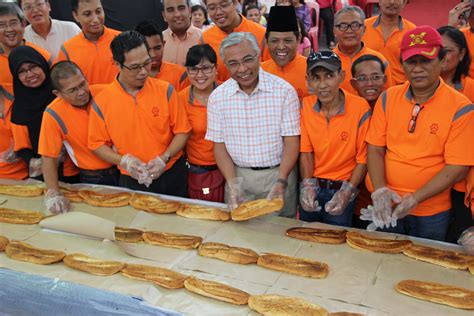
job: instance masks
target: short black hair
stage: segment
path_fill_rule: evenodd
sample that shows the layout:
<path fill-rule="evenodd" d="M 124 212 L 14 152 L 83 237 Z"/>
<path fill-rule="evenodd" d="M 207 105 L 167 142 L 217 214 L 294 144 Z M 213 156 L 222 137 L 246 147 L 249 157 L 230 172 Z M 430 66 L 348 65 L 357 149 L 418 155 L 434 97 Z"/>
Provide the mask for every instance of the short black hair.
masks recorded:
<path fill-rule="evenodd" d="M 356 72 L 356 67 L 360 64 L 367 61 L 374 61 L 379 63 L 381 68 L 382 73 L 384 73 L 385 75 L 386 66 L 382 60 L 377 56 L 371 54 L 367 54 L 362 56 L 361 56 L 354 61 L 351 67 L 351 73 L 352 77 L 354 77 Z"/>
<path fill-rule="evenodd" d="M 63 89 L 62 88 L 61 84 L 58 82 L 61 80 L 67 79 L 74 75 L 78 74 L 79 73 L 83 74 L 81 69 L 80 69 L 78 65 L 73 62 L 69 61 L 61 61 L 57 63 L 51 68 L 51 81 L 54 89 L 59 90 Z"/>
<path fill-rule="evenodd" d="M 210 25 L 209 18 L 208 20 L 208 15 L 207 11 L 205 7 L 201 5 L 193 5 L 191 8 L 191 13 L 193 13 L 200 10 L 203 12 L 205 20 L 204 23 L 204 25 Z"/>
<path fill-rule="evenodd" d="M 113 39 L 110 45 L 110 49 L 111 49 L 114 61 L 115 61 L 121 65 L 123 65 L 125 58 L 125 54 L 134 49 L 144 45 L 148 48 L 144 36 L 138 32 L 133 30 L 131 31 L 127 31 L 123 32 L 117 36 Z"/>
<path fill-rule="evenodd" d="M 16 3 L 6 2 L 0 2 L 0 16 L 15 15 L 17 16 L 21 23 L 25 20 L 24 13 L 21 9 Z"/>
<path fill-rule="evenodd" d="M 449 26 L 445 26 L 438 28 L 439 35 L 446 35 L 457 45 L 459 50 L 465 49 L 465 54 L 463 58 L 459 63 L 456 68 L 453 80 L 455 82 L 460 82 L 463 76 L 468 76 L 471 62 L 471 59 L 469 50 L 466 39 L 463 33 L 456 28 Z"/>
<path fill-rule="evenodd" d="M 135 31 L 146 37 L 154 36 L 155 35 L 159 35 L 161 39 L 162 40 L 163 40 L 163 36 L 161 26 L 160 28 L 159 24 L 152 20 L 147 20 L 137 23 L 139 24 L 135 27 Z"/>
<path fill-rule="evenodd" d="M 70 2 L 73 12 L 76 12 L 77 14 L 78 7 L 80 2 L 89 2 L 89 0 L 70 0 Z"/>
<path fill-rule="evenodd" d="M 187 53 L 186 58 L 185 66 L 188 67 L 192 67 L 197 65 L 204 59 L 206 59 L 211 63 L 215 65 L 217 62 L 217 57 L 216 53 L 212 47 L 208 44 L 198 44 L 200 45 L 195 45 L 190 48 Z"/>

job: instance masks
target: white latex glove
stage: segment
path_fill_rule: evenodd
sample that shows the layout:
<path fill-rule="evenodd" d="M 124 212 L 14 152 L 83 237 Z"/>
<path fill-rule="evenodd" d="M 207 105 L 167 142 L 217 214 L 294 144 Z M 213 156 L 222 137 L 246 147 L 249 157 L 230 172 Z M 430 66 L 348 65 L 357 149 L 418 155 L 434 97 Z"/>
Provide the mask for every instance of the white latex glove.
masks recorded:
<path fill-rule="evenodd" d="M 319 212 L 321 209 L 317 199 L 317 195 L 320 189 L 318 185 L 317 179 L 313 178 L 305 178 L 300 184 L 300 198 L 299 196 L 301 206 L 305 211 L 310 212 Z"/>
<path fill-rule="evenodd" d="M 32 177 L 36 177 L 42 175 L 42 159 L 40 158 L 31 158 L 29 164 L 29 176 Z"/>
<path fill-rule="evenodd" d="M 154 180 L 160 177 L 164 171 L 166 164 L 161 158 L 162 157 L 158 156 L 157 157 L 149 161 L 146 166 L 151 179 Z"/>
<path fill-rule="evenodd" d="M 395 221 L 404 217 L 410 214 L 411 210 L 417 206 L 418 205 L 418 201 L 414 198 L 412 194 L 407 194 L 402 197 L 401 201 L 395 208 L 392 214 L 392 221 L 395 220 Z"/>
<path fill-rule="evenodd" d="M 272 187 L 267 196 L 267 200 L 280 199 L 284 200 L 285 195 L 286 187 L 283 183 L 279 182 L 275 182 L 275 183 Z"/>
<path fill-rule="evenodd" d="M 467 254 L 472 255 L 474 255 L 474 226 L 472 226 L 468 229 L 467 229 L 463 232 L 458 240 L 458 244 L 462 245 Z"/>
<path fill-rule="evenodd" d="M 69 200 L 63 196 L 63 195 L 60 191 L 51 189 L 48 189 L 45 195 L 44 200 L 45 205 L 47 209 L 47 210 L 54 214 L 57 214 L 69 212 L 71 209 L 71 205 Z"/>
<path fill-rule="evenodd" d="M 238 207 L 239 204 L 243 202 L 244 199 L 243 194 L 242 186 L 243 182 L 243 178 L 239 177 L 238 177 L 228 180 L 226 184 L 228 188 L 229 195 L 227 203 L 229 211 L 231 211 Z"/>
<path fill-rule="evenodd" d="M 401 202 L 401 198 L 398 194 L 387 187 L 381 187 L 373 192 L 371 195 L 373 203 L 374 209 L 373 217 L 373 221 L 376 226 L 381 228 L 388 227 L 392 224 L 392 210 L 393 204 L 397 204 Z"/>
<path fill-rule="evenodd" d="M 13 142 L 12 142 L 11 146 L 6 150 L 4 152 L 0 153 L 0 162 L 9 163 L 13 163 L 17 162 L 20 158 L 18 157 L 14 151 Z"/>
<path fill-rule="evenodd" d="M 126 154 L 122 156 L 119 166 L 128 172 L 132 178 L 138 180 L 138 183 L 143 184 L 147 183 L 148 179 L 150 181 L 148 171 L 145 164 L 139 159 L 130 154 Z"/>
<path fill-rule="evenodd" d="M 349 203 L 353 201 L 357 195 L 359 191 L 358 189 L 354 187 L 351 183 L 347 181 L 343 181 L 341 188 L 336 192 L 330 201 L 325 204 L 325 211 L 332 215 L 341 215 L 347 207 Z"/>

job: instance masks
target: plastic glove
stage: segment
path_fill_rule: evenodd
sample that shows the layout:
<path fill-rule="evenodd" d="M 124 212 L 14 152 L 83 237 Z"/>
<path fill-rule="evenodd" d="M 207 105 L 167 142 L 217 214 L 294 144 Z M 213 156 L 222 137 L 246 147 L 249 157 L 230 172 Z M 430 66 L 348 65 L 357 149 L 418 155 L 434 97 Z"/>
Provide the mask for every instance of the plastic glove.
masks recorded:
<path fill-rule="evenodd" d="M 12 146 L 0 154 L 0 162 L 9 163 L 14 163 L 16 162 L 21 158 L 17 157 L 17 156 L 13 149 L 13 143 Z"/>
<path fill-rule="evenodd" d="M 374 208 L 373 219 L 374 224 L 378 227 L 382 228 L 386 227 L 389 228 L 392 223 L 392 206 L 394 203 L 397 204 L 401 202 L 401 197 L 397 193 L 386 187 L 381 187 L 373 192 L 371 195 L 373 203 Z"/>
<path fill-rule="evenodd" d="M 243 202 L 244 198 L 243 197 L 243 192 L 242 188 L 243 178 L 239 177 L 238 177 L 228 180 L 226 184 L 226 185 L 228 189 L 229 195 L 227 203 L 229 211 L 230 210 L 231 211 L 238 207 L 239 204 Z"/>
<path fill-rule="evenodd" d="M 458 244 L 462 245 L 467 254 L 472 255 L 474 255 L 474 226 L 472 226 L 468 229 L 467 229 L 463 232 L 458 240 Z"/>
<path fill-rule="evenodd" d="M 317 198 L 317 194 L 319 193 L 320 187 L 318 186 L 317 179 L 311 178 L 305 178 L 300 184 L 300 203 L 303 209 L 308 212 L 317 212 L 321 210 L 321 208 L 318 203 Z"/>
<path fill-rule="evenodd" d="M 48 189 L 45 195 L 44 200 L 45 205 L 48 211 L 49 211 L 54 214 L 56 214 L 65 213 L 70 211 L 71 207 L 70 201 L 66 198 L 63 195 L 59 190 L 52 189 Z"/>
<path fill-rule="evenodd" d="M 148 187 L 150 183 L 151 185 L 151 180 L 147 171 L 146 164 L 139 159 L 130 154 L 126 154 L 122 156 L 119 166 L 128 172 L 132 178 L 136 179 L 141 184 L 145 184 L 149 182 Z"/>
<path fill-rule="evenodd" d="M 146 166 L 151 179 L 152 180 L 159 178 L 162 174 L 166 166 L 166 163 L 162 160 L 160 156 L 157 156 L 157 157 L 149 161 Z"/>
<path fill-rule="evenodd" d="M 341 215 L 347 207 L 349 203 L 353 201 L 357 195 L 359 191 L 358 189 L 354 187 L 351 183 L 347 181 L 343 181 L 341 188 L 336 192 L 330 201 L 325 204 L 325 211 L 332 215 Z"/>
<path fill-rule="evenodd" d="M 42 175 L 42 159 L 40 158 L 31 158 L 29 164 L 29 176 L 32 177 L 36 177 Z"/>
<path fill-rule="evenodd" d="M 283 183 L 279 182 L 276 182 L 272 187 L 268 195 L 267 196 L 267 200 L 280 199 L 284 200 L 285 193 L 286 189 L 286 187 Z"/>
<path fill-rule="evenodd" d="M 412 209 L 418 205 L 418 201 L 414 198 L 412 194 L 407 194 L 402 197 L 401 201 L 395 208 L 392 214 L 392 225 L 394 220 L 396 224 L 396 220 L 403 218 L 409 214 Z"/>

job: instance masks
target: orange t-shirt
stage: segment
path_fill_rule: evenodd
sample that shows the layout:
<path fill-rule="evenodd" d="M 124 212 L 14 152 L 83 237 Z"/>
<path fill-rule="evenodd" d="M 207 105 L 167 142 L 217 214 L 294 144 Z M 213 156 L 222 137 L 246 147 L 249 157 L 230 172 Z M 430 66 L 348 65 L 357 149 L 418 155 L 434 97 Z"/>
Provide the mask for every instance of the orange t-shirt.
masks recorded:
<path fill-rule="evenodd" d="M 464 35 L 466 39 L 469 52 L 470 53 L 471 61 L 474 60 L 474 32 L 471 31 L 470 27 L 466 27 L 461 29 L 460 30 Z M 469 77 L 474 78 L 474 62 L 471 62 L 469 70 Z"/>
<path fill-rule="evenodd" d="M 87 148 L 89 115 L 91 108 L 90 104 L 85 108 L 80 108 L 73 106 L 60 98 L 56 98 L 48 107 L 45 111 L 42 123 L 38 151 L 40 155 L 54 158 L 58 157 L 64 144 L 69 156 L 77 167 L 87 170 L 96 170 L 110 168 L 111 164 L 102 160 Z M 95 85 L 90 87 L 91 95 L 95 96 L 103 90 L 106 85 Z"/>
<path fill-rule="evenodd" d="M 196 165 L 214 165 L 216 164 L 213 151 L 213 142 L 205 139 L 207 128 L 207 107 L 199 102 L 194 96 L 192 86 L 189 86 L 179 93 L 180 103 L 184 105 L 188 116 L 189 122 L 192 128 L 191 134 L 186 145 L 186 151 L 189 162 Z"/>
<path fill-rule="evenodd" d="M 125 91 L 117 79 L 105 88 L 94 100 L 92 105 L 93 109 L 90 114 L 89 125 L 88 144 L 89 150 L 94 150 L 104 145 L 113 146 L 120 155 L 131 154 L 146 163 L 164 153 L 175 135 L 179 133 L 189 133 L 191 129 L 184 106 L 178 100 L 178 96 L 175 90 L 169 83 L 149 77 L 143 87 L 134 98 Z M 165 170 L 169 169 L 182 154 L 182 150 L 170 159 Z M 125 170 L 121 170 L 122 174 L 127 174 Z"/>
<path fill-rule="evenodd" d="M 323 178 L 335 181 L 350 180 L 353 171 L 357 164 L 365 164 L 367 160 L 367 146 L 365 140 L 366 134 L 369 127 L 371 112 L 370 107 L 365 99 L 348 93 L 344 91 L 345 99 L 338 113 L 329 119 L 321 112 L 321 105 L 316 96 L 312 95 L 304 98 L 301 113 L 301 139 L 300 152 L 305 153 L 314 153 L 314 164 L 313 177 Z"/>
<path fill-rule="evenodd" d="M 220 56 L 219 50 L 221 43 L 229 34 L 225 32 L 216 26 L 213 26 L 208 29 L 202 34 L 203 43 L 207 43 L 213 48 L 216 53 L 217 57 L 217 73 L 218 71 L 217 79 L 219 82 L 223 82 L 230 78 L 230 75 L 227 69 Z M 242 21 L 241 21 L 240 25 L 235 28 L 232 32 L 249 32 L 253 34 L 257 39 L 261 52 L 261 57 L 263 61 L 267 60 L 271 58 L 266 44 L 265 34 L 266 30 L 263 26 L 247 19 L 245 17 L 241 16 Z"/>
<path fill-rule="evenodd" d="M 400 48 L 403 36 L 407 32 L 415 28 L 417 26 L 409 21 L 399 16 L 399 20 L 398 27 L 393 30 L 389 37 L 385 41 L 380 23 L 381 19 L 381 15 L 368 18 L 365 21 L 366 30 L 362 39 L 367 47 L 384 55 L 390 65 L 394 85 L 405 83 L 406 79 L 400 60 Z"/>
<path fill-rule="evenodd" d="M 175 64 L 162 61 L 160 68 L 160 72 L 154 78 L 165 81 L 171 84 L 178 92 L 182 90 L 186 87 L 190 85 L 189 79 L 187 75 L 185 67 Z"/>
<path fill-rule="evenodd" d="M 380 53 L 365 46 L 364 42 L 361 42 L 362 47 L 353 57 L 346 55 L 340 51 L 339 46 L 334 49 L 334 52 L 341 58 L 342 68 L 345 72 L 345 80 L 340 86 L 345 90 L 353 94 L 358 95 L 357 91 L 353 88 L 350 82 L 352 78 L 351 71 L 352 63 L 361 56 L 370 54 L 379 57 L 383 61 L 386 66 L 385 74 L 387 78 L 386 88 L 391 87 L 394 83 L 391 72 L 391 67 L 388 62 L 386 58 Z"/>
<path fill-rule="evenodd" d="M 89 40 L 81 33 L 67 41 L 61 46 L 57 61 L 67 60 L 76 63 L 82 71 L 90 85 L 109 83 L 114 80 L 118 72 L 117 66 L 114 64 L 110 44 L 113 40 L 121 32 L 105 27 L 103 35 L 99 38 L 97 42 L 93 42 Z"/>
<path fill-rule="evenodd" d="M 412 193 L 424 186 L 448 164 L 474 166 L 474 146 L 470 146 L 474 137 L 474 107 L 466 97 L 448 86 L 441 80 L 440 84 L 435 93 L 428 101 L 422 104 L 423 108 L 419 113 L 416 123 L 416 130 L 412 133 L 408 133 L 408 126 L 411 119 L 415 101 L 411 92 L 409 82 L 389 89 L 382 94 L 377 101 L 368 134 L 366 139 L 369 144 L 386 148 L 385 161 L 385 174 L 387 186 L 402 196 L 408 193 Z M 420 203 L 410 214 L 418 216 L 430 216 L 451 209 L 450 188 L 441 193 Z M 373 191 L 373 186 L 368 176 L 367 187 L 369 191 Z"/>
<path fill-rule="evenodd" d="M 296 57 L 289 63 L 286 66 L 282 67 L 279 66 L 271 59 L 262 62 L 261 66 L 264 70 L 285 80 L 293 86 L 297 92 L 299 97 L 300 101 L 305 97 L 309 95 L 306 78 L 306 57 L 296 53 Z"/>
<path fill-rule="evenodd" d="M 13 95 L 13 78 L 9 67 L 8 56 L 2 52 L 0 47 L 0 84 L 4 89 L 6 93 L 8 98 L 11 99 Z M 49 65 L 53 64 L 52 63 L 51 56 L 49 52 L 44 49 L 29 42 L 24 41 L 24 46 L 29 46 L 33 48 L 42 55 Z"/>

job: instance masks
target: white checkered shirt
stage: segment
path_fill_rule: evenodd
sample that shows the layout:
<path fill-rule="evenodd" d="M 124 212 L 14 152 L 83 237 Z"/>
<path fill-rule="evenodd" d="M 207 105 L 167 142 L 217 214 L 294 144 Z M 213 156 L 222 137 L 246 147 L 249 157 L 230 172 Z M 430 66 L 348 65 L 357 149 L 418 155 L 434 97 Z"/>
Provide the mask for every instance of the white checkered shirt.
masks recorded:
<path fill-rule="evenodd" d="M 280 164 L 283 150 L 283 141 L 282 136 L 295 136 L 300 135 L 300 105 L 297 94 L 293 87 L 285 81 L 260 69 L 258 85 L 249 96 L 241 90 L 237 82 L 233 79 L 229 79 L 213 91 L 209 98 L 207 107 L 208 121 L 206 139 L 218 143 L 224 143 L 229 154 L 235 164 L 241 167 L 270 167 Z"/>

